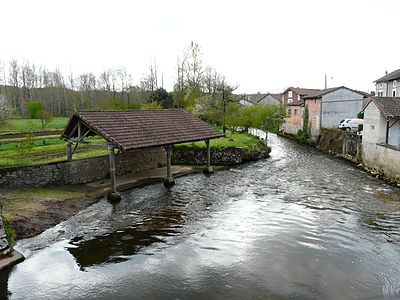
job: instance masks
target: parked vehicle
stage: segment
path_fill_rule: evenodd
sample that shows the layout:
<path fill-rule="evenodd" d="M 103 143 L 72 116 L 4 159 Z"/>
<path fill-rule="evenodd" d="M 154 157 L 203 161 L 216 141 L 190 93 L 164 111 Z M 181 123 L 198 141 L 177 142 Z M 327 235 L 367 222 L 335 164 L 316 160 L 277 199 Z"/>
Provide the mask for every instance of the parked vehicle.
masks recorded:
<path fill-rule="evenodd" d="M 339 125 L 339 129 L 345 130 L 348 131 L 358 131 L 358 126 L 363 124 L 363 119 L 342 119 Z"/>

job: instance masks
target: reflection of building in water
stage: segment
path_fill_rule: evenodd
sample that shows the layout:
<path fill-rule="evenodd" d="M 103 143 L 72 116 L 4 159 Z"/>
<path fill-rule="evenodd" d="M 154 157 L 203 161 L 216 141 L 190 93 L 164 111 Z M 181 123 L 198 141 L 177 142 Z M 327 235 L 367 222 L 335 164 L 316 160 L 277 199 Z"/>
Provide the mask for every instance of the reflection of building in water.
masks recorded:
<path fill-rule="evenodd" d="M 159 211 L 156 215 L 155 215 L 141 223 L 109 233 L 105 235 L 97 237 L 91 240 L 83 241 L 79 236 L 71 240 L 72 247 L 67 249 L 75 258 L 77 263 L 83 271 L 85 267 L 106 263 L 118 263 L 130 259 L 126 256 L 131 256 L 155 243 L 166 243 L 169 236 L 173 236 L 179 233 L 179 229 L 184 221 L 183 213 L 175 210 Z"/>

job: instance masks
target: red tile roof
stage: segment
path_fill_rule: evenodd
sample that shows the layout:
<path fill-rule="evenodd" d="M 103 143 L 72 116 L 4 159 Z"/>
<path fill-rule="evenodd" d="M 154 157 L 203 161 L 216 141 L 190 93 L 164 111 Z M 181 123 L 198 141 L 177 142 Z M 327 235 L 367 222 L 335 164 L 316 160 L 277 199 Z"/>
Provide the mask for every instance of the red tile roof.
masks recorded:
<path fill-rule="evenodd" d="M 124 151 L 134 149 L 165 145 L 216 138 L 224 136 L 224 134 L 192 115 L 182 110 L 126 110 L 122 111 L 80 111 L 75 113 L 69 121 L 62 135 L 63 138 L 77 137 L 77 131 L 74 132 L 75 125 L 80 121 L 94 133 L 90 135 L 98 134 Z"/>

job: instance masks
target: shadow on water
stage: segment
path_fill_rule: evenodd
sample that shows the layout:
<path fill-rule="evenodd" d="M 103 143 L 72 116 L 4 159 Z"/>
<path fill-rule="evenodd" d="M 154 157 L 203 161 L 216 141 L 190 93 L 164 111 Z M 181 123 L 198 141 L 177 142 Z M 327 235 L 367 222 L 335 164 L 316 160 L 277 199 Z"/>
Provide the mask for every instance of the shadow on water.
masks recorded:
<path fill-rule="evenodd" d="M 166 243 L 169 236 L 174 236 L 179 234 L 179 229 L 184 221 L 182 212 L 174 210 L 162 210 L 141 223 L 106 234 L 102 236 L 98 236 L 93 239 L 84 241 L 82 237 L 76 237 L 70 240 L 71 247 L 66 248 L 75 258 L 77 263 L 82 271 L 87 267 L 107 263 L 118 263 L 128 260 L 140 251 L 156 243 Z"/>

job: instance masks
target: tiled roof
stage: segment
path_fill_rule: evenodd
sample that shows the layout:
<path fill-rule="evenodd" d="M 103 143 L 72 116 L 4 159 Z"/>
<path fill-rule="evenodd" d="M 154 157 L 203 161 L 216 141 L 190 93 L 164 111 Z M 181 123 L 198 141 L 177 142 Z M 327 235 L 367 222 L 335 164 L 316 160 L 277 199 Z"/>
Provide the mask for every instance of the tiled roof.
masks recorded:
<path fill-rule="evenodd" d="M 369 97 L 371 95 L 365 92 L 354 90 L 351 89 L 343 86 L 339 86 L 341 87 L 337 87 L 329 88 L 321 90 L 312 93 L 302 98 L 307 99 L 311 99 L 318 98 L 324 95 L 342 88 L 358 93 L 365 97 Z"/>
<path fill-rule="evenodd" d="M 320 89 L 313 89 L 294 87 L 289 87 L 282 93 L 286 93 L 286 91 L 291 90 L 302 96 L 304 96 L 321 91 Z"/>
<path fill-rule="evenodd" d="M 384 117 L 388 119 L 389 118 L 400 118 L 400 97 L 370 97 L 371 101 L 376 105 Z"/>
<path fill-rule="evenodd" d="M 62 135 L 63 138 L 76 137 L 78 133 L 73 131 L 79 120 L 93 131 L 115 145 L 122 150 L 127 150 L 186 142 L 217 138 L 225 135 L 192 115 L 182 110 L 126 110 L 124 111 L 80 111 L 75 113 L 69 121 Z"/>
<path fill-rule="evenodd" d="M 280 93 L 276 94 L 270 93 L 266 93 L 268 94 L 265 94 L 262 98 L 258 100 L 258 104 L 259 103 L 263 100 L 268 96 L 270 96 L 274 99 L 278 101 L 280 103 L 282 100 L 282 95 L 284 94 Z"/>
<path fill-rule="evenodd" d="M 398 69 L 376 80 L 375 81 L 376 83 L 388 81 L 399 79 L 400 79 L 400 69 Z"/>

